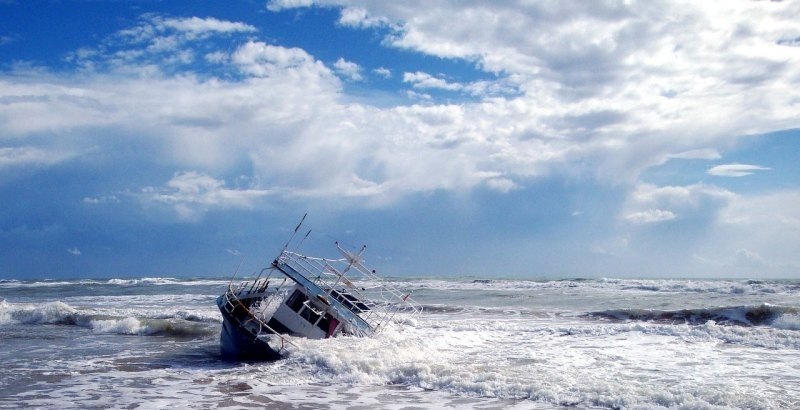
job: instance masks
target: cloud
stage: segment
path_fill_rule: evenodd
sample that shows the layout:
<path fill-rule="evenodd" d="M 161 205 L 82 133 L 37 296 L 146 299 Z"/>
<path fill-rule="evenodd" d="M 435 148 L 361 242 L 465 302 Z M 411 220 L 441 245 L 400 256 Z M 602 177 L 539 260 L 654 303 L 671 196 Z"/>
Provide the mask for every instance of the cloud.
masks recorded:
<path fill-rule="evenodd" d="M 625 219 L 635 224 L 648 224 L 662 222 L 672 220 L 676 218 L 676 215 L 672 212 L 659 209 L 648 209 L 648 210 L 636 212 L 626 215 Z"/>
<path fill-rule="evenodd" d="M 5 44 L 10 44 L 16 41 L 17 40 L 16 37 L 5 35 L 1 36 L 0 37 L 0 46 L 7 45 Z"/>
<path fill-rule="evenodd" d="M 722 157 L 717 150 L 713 149 L 706 148 L 704 149 L 698 149 L 682 152 L 675 154 L 670 154 L 668 157 L 672 159 L 703 160 L 714 160 L 719 159 Z"/>
<path fill-rule="evenodd" d="M 800 255 L 800 243 L 797 239 L 800 232 L 800 190 L 783 190 L 751 196 L 736 196 L 718 212 L 712 226 L 712 230 L 697 247 L 697 252 L 703 254 L 704 258 L 725 266 L 727 273 L 759 274 L 763 272 L 769 272 L 774 275 L 783 275 L 794 276 L 800 267 L 800 262 L 795 255 Z"/>
<path fill-rule="evenodd" d="M 212 17 L 204 18 L 197 17 L 171 18 L 153 14 L 146 14 L 141 17 L 138 25 L 118 32 L 94 47 L 84 47 L 68 55 L 67 60 L 76 64 L 86 71 L 111 70 L 133 73 L 138 71 L 140 75 L 155 74 L 169 66 L 176 67 L 186 66 L 193 63 L 197 54 L 204 54 L 209 61 L 215 62 L 215 58 L 221 57 L 218 53 L 205 53 L 203 42 L 215 36 L 249 35 L 258 31 L 254 26 L 248 24 L 217 19 Z M 152 66 L 142 72 L 141 67 L 129 67 L 136 64 Z"/>
<path fill-rule="evenodd" d="M 0 169 L 5 168 L 25 166 L 48 166 L 68 160 L 74 157 L 74 153 L 51 150 L 28 146 L 21 147 L 8 147 L 4 148 L 0 147 Z"/>
<path fill-rule="evenodd" d="M 270 191 L 257 189 L 231 189 L 226 187 L 224 181 L 216 179 L 203 173 L 189 171 L 177 173 L 161 188 L 150 187 L 143 189 L 141 196 L 148 201 L 172 205 L 177 213 L 180 220 L 187 221 L 196 221 L 203 213 L 212 208 L 252 208 L 257 200 L 272 194 Z"/>
<path fill-rule="evenodd" d="M 363 78 L 361 74 L 362 69 L 358 64 L 344 60 L 343 58 L 339 58 L 334 64 L 334 67 L 337 73 L 353 81 L 361 81 Z"/>
<path fill-rule="evenodd" d="M 373 72 L 382 77 L 388 79 L 392 77 L 392 71 L 389 69 L 384 67 L 380 67 L 378 68 L 373 70 Z"/>
<path fill-rule="evenodd" d="M 310 6 L 314 4 L 314 0 L 268 0 L 266 8 L 271 11 L 280 11 L 284 9 L 294 8 L 301 7 L 306 7 Z"/>
<path fill-rule="evenodd" d="M 358 7 L 346 7 L 341 10 L 340 15 L 339 24 L 350 27 L 365 28 L 376 27 L 390 24 L 387 18 L 376 18 L 369 16 L 369 15 L 366 9 Z"/>
<path fill-rule="evenodd" d="M 212 19 L 144 16 L 136 26 L 91 49 L 74 52 L 75 73 L 19 69 L 0 75 L 0 126 L 4 138 L 57 139 L 75 153 L 94 145 L 109 151 L 133 141 L 149 146 L 153 159 L 171 171 L 189 169 L 208 175 L 231 175 L 244 168 L 252 184 L 247 187 L 297 198 L 361 198 L 365 204 L 389 203 L 410 195 L 435 191 L 463 191 L 482 186 L 497 188 L 522 187 L 535 179 L 558 173 L 640 188 L 640 172 L 671 157 L 716 159 L 718 151 L 741 135 L 797 126 L 798 79 L 776 62 L 791 66 L 800 65 L 800 48 L 776 44 L 792 27 L 793 11 L 784 4 L 684 5 L 637 3 L 625 7 L 604 3 L 511 5 L 503 2 L 463 4 L 444 1 L 417 7 L 354 1 L 348 7 L 364 9 L 367 17 L 388 20 L 386 45 L 470 63 L 498 79 L 458 83 L 448 75 L 411 71 L 404 74 L 408 105 L 376 104 L 349 98 L 337 73 L 350 62 L 328 66 L 303 49 L 270 44 L 247 37 L 255 33 L 251 25 Z M 657 201 L 631 200 L 621 216 L 662 209 L 682 219 L 687 210 Z M 742 72 L 771 70 L 772 75 L 747 86 L 714 67 L 724 67 L 733 62 Z M 454 103 L 438 99 L 436 89 L 479 96 L 477 100 Z M 269 2 L 270 9 L 310 6 L 312 2 Z M 238 36 L 222 45 L 208 40 L 217 35 Z M 753 26 L 747 12 L 772 25 Z M 363 15 L 351 10 L 348 19 Z M 711 202 L 714 195 L 698 196 Z"/>
<path fill-rule="evenodd" d="M 707 170 L 707 174 L 716 176 L 727 177 L 740 177 L 750 175 L 755 171 L 766 170 L 771 170 L 768 168 L 754 165 L 740 164 L 726 164 L 715 166 Z"/>
<path fill-rule="evenodd" d="M 716 186 L 699 183 L 686 186 L 658 186 L 650 184 L 640 184 L 630 194 L 623 208 L 623 219 L 636 224 L 648 224 L 669 221 L 681 218 L 701 218 L 707 221 L 736 197 L 735 193 Z"/>
<path fill-rule="evenodd" d="M 259 31 L 254 26 L 238 22 L 233 22 L 221 20 L 212 17 L 206 18 L 191 17 L 189 18 L 163 18 L 153 17 L 152 21 L 157 30 L 166 32 L 169 28 L 179 32 L 187 33 L 194 38 L 211 33 L 251 33 Z"/>
<path fill-rule="evenodd" d="M 82 201 L 83 203 L 95 205 L 99 204 L 110 203 L 117 203 L 121 202 L 118 196 L 114 195 L 102 195 L 95 197 L 84 197 Z"/>
<path fill-rule="evenodd" d="M 491 189 L 503 193 L 507 193 L 514 189 L 519 187 L 511 180 L 504 178 L 491 178 L 486 181 L 486 185 Z"/>
<path fill-rule="evenodd" d="M 212 17 L 206 18 L 193 17 L 185 18 L 168 18 L 157 15 L 147 14 L 142 17 L 139 25 L 119 32 L 118 36 L 137 42 L 149 42 L 158 48 L 160 44 L 164 46 L 173 43 L 204 39 L 216 34 L 247 33 L 253 33 L 258 31 L 254 26 L 243 23 L 220 20 Z"/>
<path fill-rule="evenodd" d="M 517 2 L 464 3 L 451 1 L 398 3 L 329 0 L 316 2 L 270 2 L 276 7 L 341 6 L 342 14 L 357 22 L 366 17 L 382 20 L 389 31 L 383 43 L 437 57 L 467 61 L 499 78 L 488 83 L 516 97 L 512 102 L 528 112 L 518 127 L 529 127 L 527 135 L 555 136 L 576 144 L 572 152 L 594 152 L 599 157 L 598 170 L 603 177 L 635 179 L 642 170 L 664 161 L 676 152 L 712 158 L 714 149 L 738 136 L 799 127 L 797 116 L 800 80 L 794 73 L 800 65 L 800 49 L 784 41 L 799 37 L 795 22 L 800 16 L 800 10 L 784 2 L 738 2 L 691 4 L 640 2 L 628 4 L 596 2 L 585 3 Z M 422 72 L 410 72 L 404 79 L 418 89 L 436 89 L 484 94 L 469 90 L 467 85 Z M 596 126 L 575 127 L 574 116 L 600 112 L 616 112 L 617 121 Z"/>
<path fill-rule="evenodd" d="M 403 82 L 407 83 L 411 83 L 414 88 L 423 89 L 439 89 L 451 91 L 458 91 L 464 88 L 463 84 L 454 83 L 450 83 L 445 80 L 438 78 L 436 78 L 424 72 L 418 72 L 412 73 L 406 72 L 403 76 Z"/>
<path fill-rule="evenodd" d="M 72 247 L 74 248 L 67 249 L 67 252 L 72 255 L 76 256 L 80 256 L 81 255 L 81 251 L 76 247 Z"/>
<path fill-rule="evenodd" d="M 330 71 L 322 63 L 317 61 L 305 51 L 299 48 L 288 48 L 270 45 L 260 42 L 249 41 L 233 52 L 232 61 L 246 74 L 257 77 L 269 77 L 290 72 L 296 75 L 303 75 L 309 77 L 328 77 L 332 75 Z"/>

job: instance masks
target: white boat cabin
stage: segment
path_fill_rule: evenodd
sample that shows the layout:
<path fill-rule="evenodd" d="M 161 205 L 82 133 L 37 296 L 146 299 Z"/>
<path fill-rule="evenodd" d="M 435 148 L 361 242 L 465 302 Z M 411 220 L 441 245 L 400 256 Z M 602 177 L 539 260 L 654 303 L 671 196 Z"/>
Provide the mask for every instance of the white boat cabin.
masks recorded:
<path fill-rule="evenodd" d="M 334 336 L 342 330 L 342 320 L 336 317 L 333 310 L 329 309 L 324 297 L 309 297 L 306 293 L 306 289 L 296 284 L 285 300 L 276 310 L 267 324 L 280 333 L 287 333 L 314 339 L 321 339 Z"/>

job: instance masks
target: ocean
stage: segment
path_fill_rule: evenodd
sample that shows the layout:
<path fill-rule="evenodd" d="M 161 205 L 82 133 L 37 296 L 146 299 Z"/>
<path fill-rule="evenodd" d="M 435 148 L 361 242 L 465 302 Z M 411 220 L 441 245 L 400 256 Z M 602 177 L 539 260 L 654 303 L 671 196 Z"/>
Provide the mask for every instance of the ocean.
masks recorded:
<path fill-rule="evenodd" d="M 271 363 L 231 363 L 219 358 L 220 315 L 213 300 L 227 288 L 227 279 L 140 278 L 136 279 L 0 281 L 0 408 L 159 408 L 388 409 L 448 408 L 469 409 L 538 409 L 561 408 L 596 409 L 729 409 L 800 409 L 800 281 L 579 279 L 565 280 L 392 279 L 393 284 L 409 290 L 425 310 L 417 317 L 402 317 L 373 338 L 344 337 L 321 340 L 295 339 L 289 358 Z"/>

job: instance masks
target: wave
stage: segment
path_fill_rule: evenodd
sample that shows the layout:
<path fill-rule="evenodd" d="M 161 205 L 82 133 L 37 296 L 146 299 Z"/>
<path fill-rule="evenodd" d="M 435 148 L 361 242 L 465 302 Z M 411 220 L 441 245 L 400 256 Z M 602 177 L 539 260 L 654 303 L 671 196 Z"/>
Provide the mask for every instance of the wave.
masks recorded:
<path fill-rule="evenodd" d="M 757 326 L 767 326 L 790 330 L 800 330 L 800 319 L 797 308 L 765 304 L 757 306 L 742 306 L 671 310 L 629 309 L 623 309 L 609 310 L 589 313 L 588 316 L 621 321 L 666 322 L 672 323 L 703 324 L 710 321 L 724 325 Z"/>
<path fill-rule="evenodd" d="M 683 293 L 692 294 L 756 295 L 775 294 L 787 294 L 796 295 L 800 294 L 800 282 L 792 280 L 708 280 L 670 279 L 621 279 L 605 278 L 595 279 L 579 278 L 548 280 L 471 279 L 442 279 L 420 278 L 413 280 L 393 277 L 392 284 L 401 288 L 415 290 L 427 290 L 501 291 L 514 292 L 518 291 L 561 290 L 567 289 L 612 290 L 626 292 L 664 293 L 677 294 Z"/>
<path fill-rule="evenodd" d="M 128 286 L 151 285 L 171 285 L 194 286 L 219 286 L 227 284 L 230 281 L 219 279 L 198 279 L 196 278 L 184 279 L 168 277 L 144 277 L 140 278 L 122 278 L 100 279 L 58 280 L 49 279 L 28 281 L 24 280 L 6 279 L 0 279 L 0 288 L 5 288 L 9 289 L 18 288 L 33 288 L 84 285 L 107 286 Z"/>
<path fill-rule="evenodd" d="M 20 304 L 12 303 L 2 300 L 0 304 L 0 326 L 7 326 L 20 324 L 27 325 L 69 325 L 88 328 L 97 333 L 131 335 L 183 337 L 182 338 L 202 337 L 215 334 L 219 328 L 208 326 L 207 322 L 219 322 L 217 318 L 194 312 L 184 311 L 179 311 L 169 316 L 151 318 L 130 316 L 124 317 L 118 317 L 82 311 L 60 301 L 49 302 L 40 304 Z"/>

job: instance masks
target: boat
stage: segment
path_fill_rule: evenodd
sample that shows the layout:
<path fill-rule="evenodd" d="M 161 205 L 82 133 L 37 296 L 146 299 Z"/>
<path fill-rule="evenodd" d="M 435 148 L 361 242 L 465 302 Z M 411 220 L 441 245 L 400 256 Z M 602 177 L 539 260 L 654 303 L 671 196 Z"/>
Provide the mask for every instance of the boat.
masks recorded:
<path fill-rule="evenodd" d="M 303 222 L 305 215 L 287 243 L 276 258 L 253 278 L 234 285 L 232 280 L 227 289 L 216 301 L 223 317 L 220 341 L 222 357 L 229 360 L 244 361 L 272 361 L 287 357 L 295 345 L 291 340 L 296 337 L 322 339 L 340 336 L 368 337 L 399 321 L 401 317 L 418 315 L 423 309 L 410 295 L 377 275 L 376 270 L 364 266 L 365 245 L 357 253 L 346 250 L 338 242 L 334 243 L 340 258 L 324 258 L 305 255 L 295 250 L 289 250 L 289 245 Z"/>

